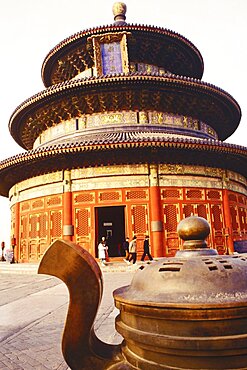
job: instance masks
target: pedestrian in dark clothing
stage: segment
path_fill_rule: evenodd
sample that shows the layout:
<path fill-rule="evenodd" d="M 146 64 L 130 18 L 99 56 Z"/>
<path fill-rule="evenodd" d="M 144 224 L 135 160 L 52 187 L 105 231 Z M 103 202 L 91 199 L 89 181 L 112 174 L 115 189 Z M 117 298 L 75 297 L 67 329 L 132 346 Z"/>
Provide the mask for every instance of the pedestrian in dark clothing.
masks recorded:
<path fill-rule="evenodd" d="M 125 240 L 123 243 L 123 249 L 125 254 L 125 258 L 124 261 L 127 262 L 129 258 L 130 254 L 129 253 L 129 239 L 127 236 Z"/>
<path fill-rule="evenodd" d="M 149 258 L 149 260 L 153 260 L 153 257 L 151 256 L 149 246 L 150 248 L 149 241 L 149 237 L 148 234 L 145 238 L 143 245 L 144 251 L 142 256 L 141 261 L 144 261 L 146 254 Z"/>

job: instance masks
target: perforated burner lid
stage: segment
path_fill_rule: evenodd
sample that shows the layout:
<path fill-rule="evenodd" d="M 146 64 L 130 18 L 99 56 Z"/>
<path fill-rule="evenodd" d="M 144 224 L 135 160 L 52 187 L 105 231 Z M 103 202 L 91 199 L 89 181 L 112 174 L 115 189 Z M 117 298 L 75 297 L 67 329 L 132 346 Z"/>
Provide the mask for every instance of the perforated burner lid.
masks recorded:
<path fill-rule="evenodd" d="M 234 304 L 238 305 L 242 303 L 247 304 L 247 256 L 241 255 L 235 255 L 233 256 L 216 256 L 208 257 L 198 256 L 187 259 L 183 258 L 165 258 L 145 266 L 141 266 L 135 275 L 130 286 L 122 289 L 121 297 L 137 304 L 153 305 L 155 304 L 167 306 L 176 304 L 185 306 L 202 304 L 208 306 Z"/>
<path fill-rule="evenodd" d="M 183 221 L 182 227 L 178 228 L 179 235 L 185 240 L 184 244 L 187 249 L 183 251 L 179 251 L 178 256 L 173 258 L 164 258 L 149 264 L 143 264 L 135 275 L 130 286 L 118 290 L 114 293 L 121 298 L 120 299 L 136 305 L 145 305 L 174 307 L 178 306 L 189 307 L 195 306 L 212 307 L 224 305 L 224 307 L 247 305 L 247 255 L 241 255 L 221 256 L 214 250 L 207 248 L 204 238 L 207 237 L 210 230 L 205 219 L 191 217 Z M 200 235 L 195 231 L 197 226 L 200 231 Z"/>

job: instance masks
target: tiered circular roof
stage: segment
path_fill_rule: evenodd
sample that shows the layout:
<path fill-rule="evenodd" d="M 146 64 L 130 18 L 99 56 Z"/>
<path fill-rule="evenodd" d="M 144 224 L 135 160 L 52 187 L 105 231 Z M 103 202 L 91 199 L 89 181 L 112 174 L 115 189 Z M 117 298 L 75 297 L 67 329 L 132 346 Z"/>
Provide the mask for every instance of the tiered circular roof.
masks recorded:
<path fill-rule="evenodd" d="M 168 112 L 195 117 L 211 126 L 218 134 L 219 139 L 223 140 L 230 136 L 236 129 L 240 121 L 241 111 L 236 101 L 226 92 L 212 85 L 204 83 L 199 80 L 169 74 L 162 76 L 134 73 L 90 78 L 73 80 L 50 87 L 27 100 L 17 108 L 11 117 L 9 126 L 11 134 L 17 143 L 26 149 L 32 149 L 34 141 L 46 128 L 57 124 L 64 120 L 78 117 L 84 114 L 90 114 L 98 112 L 128 110 L 152 110 Z"/>
<path fill-rule="evenodd" d="M 122 32 L 129 32 L 128 41 L 128 52 L 129 60 L 135 62 L 143 62 L 163 67 L 171 72 L 175 74 L 197 78 L 201 79 L 203 72 L 203 60 L 201 55 L 197 48 L 187 39 L 175 32 L 166 29 L 150 26 L 125 24 L 120 26 L 112 25 L 98 27 L 79 32 L 64 40 L 49 52 L 43 63 L 42 70 L 42 78 L 46 87 L 72 79 L 80 72 L 93 66 L 93 49 L 91 36 L 107 33 Z"/>

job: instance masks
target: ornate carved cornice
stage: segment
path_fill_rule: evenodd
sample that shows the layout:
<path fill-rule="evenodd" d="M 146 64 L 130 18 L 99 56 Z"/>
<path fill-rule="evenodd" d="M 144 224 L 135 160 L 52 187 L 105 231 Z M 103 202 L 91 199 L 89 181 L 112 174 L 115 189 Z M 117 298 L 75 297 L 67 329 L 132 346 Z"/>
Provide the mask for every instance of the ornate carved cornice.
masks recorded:
<path fill-rule="evenodd" d="M 241 113 L 239 105 L 229 94 L 213 85 L 195 79 L 167 74 L 162 76 L 134 73 L 132 74 L 111 75 L 98 78 L 81 79 L 70 81 L 53 86 L 35 95 L 20 105 L 11 116 L 9 126 L 11 134 L 19 145 L 26 149 L 32 149 L 36 138 L 46 129 L 68 119 L 79 117 L 84 114 L 90 114 L 99 112 L 128 110 L 139 111 L 153 110 L 190 116 L 200 120 L 211 126 L 217 133 L 220 140 L 224 140 L 235 131 L 240 121 Z"/>
<path fill-rule="evenodd" d="M 123 132 L 117 133 L 105 133 L 103 136 L 91 135 L 75 142 L 63 143 L 30 151 L 11 157 L 4 161 L 0 162 L 0 195 L 7 196 L 10 188 L 16 183 L 25 179 L 42 174 L 64 169 L 114 164 L 143 163 L 171 163 L 171 158 L 173 163 L 204 165 L 231 170 L 239 173 L 246 177 L 247 173 L 246 161 L 247 159 L 247 152 L 245 147 L 229 144 L 214 140 L 175 138 L 172 137 L 164 138 L 161 133 Z"/>

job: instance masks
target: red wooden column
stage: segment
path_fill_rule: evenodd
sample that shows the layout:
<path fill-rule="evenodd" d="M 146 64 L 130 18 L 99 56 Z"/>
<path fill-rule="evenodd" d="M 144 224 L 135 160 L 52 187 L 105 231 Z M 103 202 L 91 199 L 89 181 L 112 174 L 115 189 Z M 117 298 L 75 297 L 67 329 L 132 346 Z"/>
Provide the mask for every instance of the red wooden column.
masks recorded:
<path fill-rule="evenodd" d="M 74 231 L 74 227 L 72 224 L 72 202 L 71 181 L 71 176 L 70 171 L 66 170 L 64 172 L 64 183 L 63 204 L 63 239 L 66 240 L 73 240 Z"/>
<path fill-rule="evenodd" d="M 11 242 L 13 248 L 14 246 L 14 257 L 15 261 L 18 261 L 20 254 L 20 205 L 19 201 L 15 203 L 13 207 L 14 207 L 14 235 L 11 236 Z"/>
<path fill-rule="evenodd" d="M 159 182 L 158 173 L 158 167 L 155 163 L 155 165 L 150 165 L 150 173 L 149 177 L 150 185 L 150 193 L 149 191 L 150 197 L 150 227 L 151 233 L 150 238 L 151 250 L 154 257 L 160 257 L 164 256 L 164 239 L 163 222 L 163 218 L 161 202 Z"/>
<path fill-rule="evenodd" d="M 234 247 L 232 235 L 232 223 L 230 209 L 229 201 L 228 190 L 227 189 L 223 189 L 222 193 L 223 195 L 223 207 L 224 217 L 226 232 L 225 232 L 227 244 L 227 248 L 229 253 L 232 254 L 234 251 Z"/>

